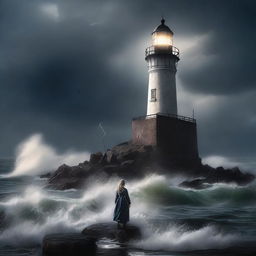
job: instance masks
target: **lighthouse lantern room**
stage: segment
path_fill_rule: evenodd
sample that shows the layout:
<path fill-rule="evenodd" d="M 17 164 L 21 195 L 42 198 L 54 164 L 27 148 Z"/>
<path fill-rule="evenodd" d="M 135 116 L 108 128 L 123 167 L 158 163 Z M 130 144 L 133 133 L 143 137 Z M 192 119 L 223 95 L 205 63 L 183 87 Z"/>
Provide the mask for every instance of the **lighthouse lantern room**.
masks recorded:
<path fill-rule="evenodd" d="M 171 46 L 172 44 L 173 37 L 173 33 L 168 26 L 165 25 L 165 21 L 163 18 L 161 21 L 161 25 L 158 26 L 152 33 L 153 45 L 156 46 Z"/>

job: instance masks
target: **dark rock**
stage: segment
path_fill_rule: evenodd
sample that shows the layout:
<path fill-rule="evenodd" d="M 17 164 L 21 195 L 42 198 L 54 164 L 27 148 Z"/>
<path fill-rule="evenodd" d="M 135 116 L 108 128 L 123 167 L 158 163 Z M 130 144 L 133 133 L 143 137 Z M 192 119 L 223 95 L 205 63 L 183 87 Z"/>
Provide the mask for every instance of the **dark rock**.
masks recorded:
<path fill-rule="evenodd" d="M 189 181 L 185 181 L 179 184 L 179 186 L 187 188 L 200 189 L 205 189 L 210 187 L 213 185 L 209 185 L 211 184 L 206 183 L 206 179 L 194 179 L 196 180 Z"/>
<path fill-rule="evenodd" d="M 85 167 L 89 166 L 89 161 L 85 161 L 87 162 L 80 163 L 76 166 L 80 168 L 82 169 L 87 168 Z"/>
<path fill-rule="evenodd" d="M 117 163 L 117 158 L 113 151 L 109 150 L 106 152 L 106 162 L 109 164 Z"/>
<path fill-rule="evenodd" d="M 106 165 L 103 167 L 103 171 L 109 174 L 113 174 L 118 173 L 118 172 L 120 165 Z"/>
<path fill-rule="evenodd" d="M 230 169 L 224 169 L 223 167 L 219 167 L 215 169 L 211 167 L 205 167 L 209 169 L 208 170 L 208 171 L 205 178 L 195 179 L 191 181 L 185 181 L 178 185 L 184 187 L 196 189 L 203 189 L 207 188 L 211 186 L 211 184 L 218 183 L 234 183 L 238 185 L 246 185 L 251 182 L 255 179 L 255 176 L 251 174 L 241 172 L 239 168 L 237 167 Z"/>
<path fill-rule="evenodd" d="M 117 161 L 122 162 L 128 160 L 136 160 L 136 158 L 141 157 L 146 157 L 144 156 L 151 154 L 149 153 L 153 151 L 153 147 L 151 146 L 142 145 L 138 145 L 127 142 L 128 143 L 123 143 L 113 147 L 111 151 L 112 151 L 115 156 L 116 154 L 117 160 Z"/>
<path fill-rule="evenodd" d="M 40 175 L 39 177 L 42 178 L 50 178 L 52 174 L 53 173 L 49 172 L 48 173 Z"/>
<path fill-rule="evenodd" d="M 2 209 L 0 209 L 0 234 L 10 227 L 11 227 L 11 224 L 12 226 L 15 220 L 13 219 L 15 218 L 12 214 L 8 214 L 7 212 Z"/>
<path fill-rule="evenodd" d="M 132 166 L 135 162 L 135 160 L 127 160 L 121 163 L 122 168 L 123 167 Z"/>
<path fill-rule="evenodd" d="M 117 223 L 113 222 L 108 222 L 110 223 L 102 223 L 94 224 L 85 228 L 81 233 L 87 236 L 98 240 L 99 239 L 106 238 L 114 240 L 121 242 L 124 242 L 130 240 L 139 239 L 141 236 L 141 232 L 139 228 L 133 225 L 129 224 L 127 225 L 125 229 L 118 229 L 117 227 Z"/>
<path fill-rule="evenodd" d="M 67 178 L 69 177 L 72 170 L 72 167 L 69 166 L 65 164 L 64 164 L 60 166 L 53 174 L 50 178 L 50 180 L 59 176 L 61 176 L 63 178 L 67 177 Z"/>
<path fill-rule="evenodd" d="M 69 256 L 77 255 L 90 256 L 95 255 L 96 251 L 96 243 L 95 239 L 87 237 L 81 234 L 73 233 L 68 233 L 66 234 L 54 234 L 46 235 L 43 240 L 42 245 L 42 249 L 43 255 L 50 255 L 48 256 L 55 255 L 53 256 L 60 255 L 71 255 Z"/>
<path fill-rule="evenodd" d="M 78 166 L 73 166 L 73 167 L 66 165 L 65 164 L 59 167 L 51 176 L 48 181 L 48 186 L 52 187 L 56 189 L 64 190 L 65 189 L 78 188 L 82 187 L 85 181 L 85 179 L 92 175 L 93 171 L 93 167 L 89 164 L 84 164 L 83 162 L 82 166 L 80 163 Z"/>
<path fill-rule="evenodd" d="M 0 211 L 0 231 L 1 229 L 4 225 L 5 220 L 6 216 L 4 211 Z"/>
<path fill-rule="evenodd" d="M 95 255 L 106 256 L 127 256 L 131 255 L 126 248 L 116 248 L 112 249 L 106 248 L 108 249 L 104 248 L 98 248 L 97 250 L 97 254 Z"/>
<path fill-rule="evenodd" d="M 94 153 L 90 155 L 90 161 L 88 161 L 92 164 L 96 164 L 100 163 L 103 157 L 103 156 L 102 152 L 96 152 L 98 153 Z"/>
<path fill-rule="evenodd" d="M 220 166 L 221 167 L 217 167 L 216 170 L 217 171 L 221 172 L 224 171 L 224 168 Z"/>
<path fill-rule="evenodd" d="M 239 185 L 245 185 L 249 183 L 254 180 L 255 176 L 251 174 L 241 172 L 239 168 L 236 167 L 231 169 L 224 169 L 223 167 L 219 167 L 214 170 L 213 170 L 208 174 L 206 178 L 207 182 L 212 184 L 215 183 L 235 183 Z"/>

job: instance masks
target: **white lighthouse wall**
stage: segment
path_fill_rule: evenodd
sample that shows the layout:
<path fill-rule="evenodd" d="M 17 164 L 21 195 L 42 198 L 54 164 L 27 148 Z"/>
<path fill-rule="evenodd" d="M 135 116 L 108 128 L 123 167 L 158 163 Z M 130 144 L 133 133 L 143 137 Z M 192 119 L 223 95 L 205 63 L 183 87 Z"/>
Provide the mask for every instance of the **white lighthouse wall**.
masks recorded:
<path fill-rule="evenodd" d="M 177 59 L 170 55 L 154 55 L 147 58 L 149 73 L 148 96 L 147 115 L 150 115 L 159 113 L 172 114 L 177 115 L 177 108 L 176 85 L 176 77 L 175 79 L 176 71 L 176 65 Z M 156 88 L 156 100 L 152 99 L 151 90 Z"/>

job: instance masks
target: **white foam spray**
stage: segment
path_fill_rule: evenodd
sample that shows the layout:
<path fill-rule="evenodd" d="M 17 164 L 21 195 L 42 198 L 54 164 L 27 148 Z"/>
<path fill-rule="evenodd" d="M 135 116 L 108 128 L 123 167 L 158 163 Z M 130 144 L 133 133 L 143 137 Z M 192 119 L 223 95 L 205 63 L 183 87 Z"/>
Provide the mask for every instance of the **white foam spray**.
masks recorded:
<path fill-rule="evenodd" d="M 46 173 L 55 169 L 59 166 L 64 163 L 68 165 L 75 165 L 86 160 L 90 157 L 88 152 L 79 152 L 69 151 L 62 154 L 58 154 L 56 150 L 51 146 L 45 143 L 41 134 L 34 134 L 19 144 L 16 150 L 16 155 L 15 166 L 13 172 L 8 176 L 33 175 L 37 175 L 41 174 Z"/>
<path fill-rule="evenodd" d="M 196 230 L 186 230 L 182 227 L 174 226 L 168 226 L 167 230 L 158 230 L 153 227 L 148 227 L 144 232 L 144 239 L 133 243 L 133 245 L 139 248 L 149 250 L 169 250 L 182 251 L 199 250 L 213 248 L 217 249 L 222 248 L 235 242 L 238 240 L 238 236 L 234 234 L 223 234 L 213 226 L 209 225 Z"/>

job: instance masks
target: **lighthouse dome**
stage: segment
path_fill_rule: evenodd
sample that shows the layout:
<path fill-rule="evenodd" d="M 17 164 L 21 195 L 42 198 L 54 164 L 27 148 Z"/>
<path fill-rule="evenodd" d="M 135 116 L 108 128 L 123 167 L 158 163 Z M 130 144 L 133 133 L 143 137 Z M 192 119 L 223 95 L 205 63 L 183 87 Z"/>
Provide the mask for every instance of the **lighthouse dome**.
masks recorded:
<path fill-rule="evenodd" d="M 173 35 L 173 33 L 171 29 L 167 26 L 165 24 L 165 19 L 162 18 L 161 20 L 161 24 L 155 28 L 153 32 L 152 33 L 152 34 L 156 33 L 161 32 L 169 33 Z"/>
<path fill-rule="evenodd" d="M 165 21 L 162 17 L 161 24 L 157 27 L 156 27 L 152 34 L 152 36 L 153 46 L 160 47 L 160 48 L 172 46 L 173 40 L 173 33 L 169 27 L 165 25 Z"/>

